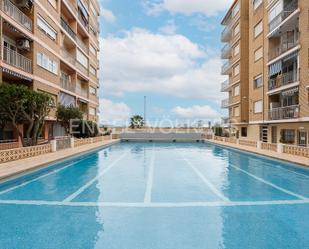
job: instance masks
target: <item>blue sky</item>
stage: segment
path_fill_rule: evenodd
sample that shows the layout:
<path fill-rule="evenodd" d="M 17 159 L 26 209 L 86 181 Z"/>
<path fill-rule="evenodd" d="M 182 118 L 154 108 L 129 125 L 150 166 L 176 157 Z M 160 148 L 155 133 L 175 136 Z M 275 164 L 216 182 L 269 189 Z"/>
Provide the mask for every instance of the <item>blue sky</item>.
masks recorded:
<path fill-rule="evenodd" d="M 137 114 L 143 115 L 143 96 L 147 96 L 147 118 L 154 122 L 166 122 L 167 119 L 176 120 L 180 123 L 190 120 L 202 119 L 206 121 L 217 120 L 220 116 L 225 114 L 220 108 L 220 100 L 225 97 L 220 91 L 220 84 L 225 78 L 220 75 L 221 66 L 220 53 L 221 46 L 220 39 L 220 22 L 226 10 L 230 5 L 232 0 L 167 0 L 101 0 L 101 35 L 100 73 L 101 89 L 100 93 L 101 111 L 101 122 L 111 124 L 121 124 L 132 115 Z"/>

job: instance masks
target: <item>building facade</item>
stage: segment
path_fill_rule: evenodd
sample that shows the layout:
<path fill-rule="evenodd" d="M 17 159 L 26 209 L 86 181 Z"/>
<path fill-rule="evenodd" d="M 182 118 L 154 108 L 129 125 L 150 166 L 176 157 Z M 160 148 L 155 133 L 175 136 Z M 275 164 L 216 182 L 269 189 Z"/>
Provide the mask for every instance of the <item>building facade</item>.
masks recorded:
<path fill-rule="evenodd" d="M 0 82 L 25 85 L 36 91 L 40 91 L 50 94 L 55 102 L 66 106 L 71 105 L 78 107 L 83 113 L 86 120 L 98 121 L 99 101 L 98 97 L 99 85 L 99 16 L 100 10 L 98 0 L 1 0 L 0 21 L 1 54 L 0 67 Z M 61 126 L 56 122 L 55 111 L 52 111 L 46 121 L 42 137 L 46 139 L 64 134 Z M 0 140 L 8 140 L 16 137 L 14 130 L 8 125 L 0 130 Z"/>
<path fill-rule="evenodd" d="M 235 118 L 230 111 L 229 122 L 236 130 L 240 138 L 271 143 L 287 143 L 304 146 L 308 146 L 309 120 L 309 65 L 308 61 L 309 37 L 309 1 L 305 0 L 253 0 L 247 1 L 247 14 L 240 11 L 240 15 L 248 16 L 248 34 L 246 32 L 241 37 L 248 35 L 248 58 L 243 56 L 248 66 L 244 68 L 240 67 L 240 74 L 248 74 L 248 81 L 240 83 L 240 87 L 246 85 L 248 96 L 248 102 L 243 107 L 240 101 L 240 109 L 247 109 L 248 122 L 239 122 L 239 118 L 242 119 L 242 114 Z M 222 91 L 230 91 L 232 86 L 222 87 Z M 240 0 L 238 0 L 232 5 L 235 6 Z M 241 55 L 240 61 L 244 60 Z"/>

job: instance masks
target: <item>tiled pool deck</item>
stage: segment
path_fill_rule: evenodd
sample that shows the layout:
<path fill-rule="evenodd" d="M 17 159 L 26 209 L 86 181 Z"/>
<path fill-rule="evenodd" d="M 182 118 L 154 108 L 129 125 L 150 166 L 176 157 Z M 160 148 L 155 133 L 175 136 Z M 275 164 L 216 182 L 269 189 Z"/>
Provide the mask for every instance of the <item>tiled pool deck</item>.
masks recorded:
<path fill-rule="evenodd" d="M 121 140 L 115 139 L 111 140 L 106 140 L 102 142 L 95 143 L 73 148 L 62 150 L 56 152 L 28 158 L 10 162 L 0 164 L 0 181 L 5 179 L 29 172 L 30 171 L 37 169 L 54 162 L 66 159 L 67 158 L 89 152 L 96 149 L 105 147 L 119 142 Z"/>

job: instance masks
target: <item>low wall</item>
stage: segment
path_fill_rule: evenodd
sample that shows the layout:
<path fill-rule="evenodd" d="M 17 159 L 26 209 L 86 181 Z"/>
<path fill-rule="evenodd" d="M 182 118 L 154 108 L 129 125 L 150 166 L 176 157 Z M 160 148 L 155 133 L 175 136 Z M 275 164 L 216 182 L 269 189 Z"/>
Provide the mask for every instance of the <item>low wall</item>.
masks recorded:
<path fill-rule="evenodd" d="M 121 133 L 119 138 L 123 141 L 199 141 L 204 139 L 205 138 L 203 133 L 170 133 L 156 132 L 152 133 L 148 132 L 139 132 L 135 133 Z"/>

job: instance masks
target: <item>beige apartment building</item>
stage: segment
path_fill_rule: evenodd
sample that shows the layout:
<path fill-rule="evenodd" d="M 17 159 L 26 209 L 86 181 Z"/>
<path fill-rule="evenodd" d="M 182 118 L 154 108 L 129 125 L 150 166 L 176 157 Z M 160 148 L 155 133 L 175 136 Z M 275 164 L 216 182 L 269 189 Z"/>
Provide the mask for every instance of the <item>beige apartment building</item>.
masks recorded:
<path fill-rule="evenodd" d="M 98 96 L 99 84 L 99 16 L 100 10 L 98 0 L 1 0 L 0 15 L 1 58 L 0 63 L 0 82 L 19 84 L 27 85 L 34 90 L 48 93 L 54 98 L 55 102 L 66 106 L 71 105 L 78 107 L 84 114 L 84 119 L 88 120 L 97 121 L 99 102 Z M 54 110 L 48 117 L 42 136 L 46 139 L 64 134 L 62 128 L 56 121 Z M 0 130 L 0 140 L 16 139 L 15 130 L 8 126 Z"/>
<path fill-rule="evenodd" d="M 236 23 L 244 24 L 244 29 L 240 28 L 240 84 L 240 89 L 236 89 L 237 98 L 241 100 L 234 105 L 235 93 L 235 81 L 233 77 L 233 68 L 229 72 L 229 80 L 222 84 L 222 91 L 229 92 L 229 99 L 222 102 L 222 107 L 229 108 L 229 117 L 226 121 L 233 127 L 240 138 L 271 143 L 287 143 L 304 146 L 308 146 L 309 122 L 309 14 L 309 0 L 259 0 L 245 1 L 237 0 L 227 14 L 222 23 L 232 33 Z M 228 58 L 233 61 L 235 56 L 233 50 L 235 41 L 232 35 L 227 40 L 222 32 L 222 41 L 232 48 Z M 239 4 L 239 15 L 231 15 Z M 222 57 L 226 60 L 227 56 L 222 49 Z M 235 107 L 239 107 L 239 111 L 234 111 Z M 243 78 L 248 80 L 241 82 Z M 227 74 L 224 70 L 222 74 Z"/>

